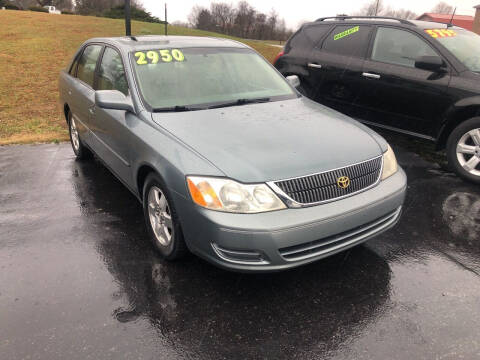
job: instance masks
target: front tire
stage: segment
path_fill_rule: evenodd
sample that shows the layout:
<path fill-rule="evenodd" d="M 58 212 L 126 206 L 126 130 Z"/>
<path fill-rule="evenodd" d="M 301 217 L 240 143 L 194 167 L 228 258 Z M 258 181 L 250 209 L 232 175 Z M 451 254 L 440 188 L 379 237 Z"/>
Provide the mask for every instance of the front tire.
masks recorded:
<path fill-rule="evenodd" d="M 454 171 L 462 178 L 477 184 L 480 184 L 480 117 L 474 117 L 460 124 L 453 130 L 448 139 L 447 146 L 447 155 L 449 164 Z"/>
<path fill-rule="evenodd" d="M 143 193 L 143 202 L 144 216 L 150 238 L 153 244 L 163 258 L 167 260 L 176 260 L 185 256 L 188 252 L 174 205 L 163 181 L 157 174 L 152 173 L 146 177 Z"/>
<path fill-rule="evenodd" d="M 67 116 L 68 120 L 70 140 L 74 153 L 77 159 L 83 160 L 84 159 L 88 159 L 92 157 L 92 153 L 83 144 L 79 136 L 79 135 L 76 123 L 70 111 Z"/>

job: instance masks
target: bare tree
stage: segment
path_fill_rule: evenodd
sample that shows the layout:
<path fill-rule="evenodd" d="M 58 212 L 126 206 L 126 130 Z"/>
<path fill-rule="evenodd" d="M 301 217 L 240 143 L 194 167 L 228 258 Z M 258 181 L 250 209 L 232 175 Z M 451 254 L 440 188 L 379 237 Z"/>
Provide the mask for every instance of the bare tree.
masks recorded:
<path fill-rule="evenodd" d="M 215 23 L 215 25 L 219 26 L 224 33 L 228 33 L 230 28 L 232 24 L 232 20 L 234 17 L 234 10 L 231 4 L 223 3 L 219 2 L 211 3 L 210 12 Z"/>
<path fill-rule="evenodd" d="M 274 36 L 278 20 L 278 13 L 272 7 L 272 10 L 271 10 L 267 20 L 268 32 L 267 38 L 270 39 L 274 39 Z"/>
<path fill-rule="evenodd" d="M 35 4 L 35 0 L 10 0 L 10 4 L 11 3 L 21 9 L 26 9 L 31 6 Z"/>
<path fill-rule="evenodd" d="M 382 0 L 372 0 L 366 4 L 357 12 L 353 15 L 372 16 L 381 16 L 394 17 L 404 19 L 413 19 L 417 17 L 417 14 L 407 9 L 395 9 L 389 6 L 385 6 Z"/>
<path fill-rule="evenodd" d="M 254 25 L 256 11 L 248 2 L 244 1 L 240 1 L 237 6 L 236 13 L 235 11 L 234 30 L 235 34 L 242 37 L 247 38 L 249 37 Z"/>
<path fill-rule="evenodd" d="M 382 13 L 385 9 L 383 2 L 383 0 L 371 0 L 362 7 L 358 12 L 354 13 L 354 15 L 363 16 L 370 16 L 381 15 Z"/>
<path fill-rule="evenodd" d="M 109 9 L 119 6 L 124 5 L 124 0 L 75 0 L 75 10 L 79 13 L 85 15 L 96 14 L 100 14 Z M 144 10 L 143 4 L 141 0 L 131 0 L 131 6 Z M 55 1 L 63 1 L 61 0 L 52 0 Z M 46 1 L 44 0 L 36 0 L 39 1 Z"/>
<path fill-rule="evenodd" d="M 382 12 L 382 16 L 386 16 L 398 18 L 403 19 L 414 19 L 418 17 L 418 15 L 414 12 L 410 10 L 406 9 L 397 9 L 387 8 L 386 10 Z"/>
<path fill-rule="evenodd" d="M 275 33 L 276 37 L 271 39 L 278 40 L 284 40 L 286 39 L 287 29 L 286 24 L 284 19 L 283 18 L 279 20 Z"/>
<path fill-rule="evenodd" d="M 72 0 L 36 0 L 36 2 L 39 6 L 43 7 L 44 6 L 54 6 L 58 9 L 63 10 L 68 10 L 68 11 L 72 10 L 74 6 Z"/>
<path fill-rule="evenodd" d="M 453 6 L 452 6 L 447 3 L 443 1 L 440 1 L 431 11 L 432 13 L 443 14 L 452 14 L 454 9 Z"/>
<path fill-rule="evenodd" d="M 188 16 L 188 20 L 189 24 L 193 27 L 197 27 L 199 17 L 202 10 L 207 10 L 203 7 L 198 5 L 195 5 L 191 10 L 189 15 Z"/>
<path fill-rule="evenodd" d="M 210 4 L 210 9 L 199 6 L 194 6 L 189 14 L 188 19 L 190 26 L 199 29 L 224 33 L 247 38 L 281 40 L 285 40 L 293 32 L 287 28 L 284 19 L 281 19 L 276 11 L 272 9 L 268 16 L 265 14 L 257 12 L 246 0 L 241 0 L 235 8 L 229 4 L 221 2 L 215 2 Z"/>

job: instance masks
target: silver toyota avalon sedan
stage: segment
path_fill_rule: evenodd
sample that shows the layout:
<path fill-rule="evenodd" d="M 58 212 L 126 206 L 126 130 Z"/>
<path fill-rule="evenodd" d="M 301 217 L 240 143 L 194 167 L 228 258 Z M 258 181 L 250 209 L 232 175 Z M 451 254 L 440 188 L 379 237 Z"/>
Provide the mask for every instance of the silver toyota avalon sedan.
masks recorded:
<path fill-rule="evenodd" d="M 176 260 L 190 251 L 214 264 L 231 270 L 256 272 L 281 270 L 312 262 L 359 244 L 394 226 L 400 216 L 406 188 L 406 174 L 397 164 L 394 152 L 382 137 L 354 120 L 304 97 L 295 89 L 301 81 L 295 76 L 284 78 L 262 57 L 248 46 L 232 40 L 209 38 L 170 36 L 144 36 L 90 39 L 80 47 L 68 68 L 61 72 L 59 83 L 61 105 L 69 127 L 73 151 L 79 160 L 95 154 L 142 203 L 148 232 L 160 255 L 167 260 Z"/>

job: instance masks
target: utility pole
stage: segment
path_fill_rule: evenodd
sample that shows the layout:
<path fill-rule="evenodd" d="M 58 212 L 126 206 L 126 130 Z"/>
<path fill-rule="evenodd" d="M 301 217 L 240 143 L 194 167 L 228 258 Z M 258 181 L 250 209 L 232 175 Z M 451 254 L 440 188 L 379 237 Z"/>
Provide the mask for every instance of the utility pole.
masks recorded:
<path fill-rule="evenodd" d="M 167 3 L 165 3 L 165 25 L 164 23 L 165 31 L 165 35 L 168 35 L 167 24 Z"/>
<path fill-rule="evenodd" d="M 131 17 L 130 0 L 125 0 L 125 5 L 124 9 L 125 13 L 125 24 L 126 36 L 131 36 Z"/>
<path fill-rule="evenodd" d="M 377 0 L 375 10 L 375 16 L 377 16 L 379 4 L 380 0 Z"/>

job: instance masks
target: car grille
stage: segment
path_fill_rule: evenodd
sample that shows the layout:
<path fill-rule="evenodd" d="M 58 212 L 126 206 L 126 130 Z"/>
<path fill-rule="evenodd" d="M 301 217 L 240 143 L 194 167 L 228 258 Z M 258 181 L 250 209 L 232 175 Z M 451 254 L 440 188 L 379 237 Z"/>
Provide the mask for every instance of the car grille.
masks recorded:
<path fill-rule="evenodd" d="M 342 168 L 307 176 L 274 182 L 275 185 L 296 202 L 302 204 L 314 204 L 332 200 L 359 192 L 376 184 L 379 179 L 382 165 L 382 156 L 360 163 Z M 337 179 L 343 176 L 348 176 L 350 180 L 350 185 L 344 189 L 337 185 Z"/>
<path fill-rule="evenodd" d="M 323 255 L 338 251 L 344 248 L 358 244 L 386 229 L 397 221 L 401 212 L 401 206 L 394 211 L 384 216 L 366 224 L 344 232 L 318 240 L 279 249 L 281 256 L 288 261 L 297 261 L 309 258 Z"/>

